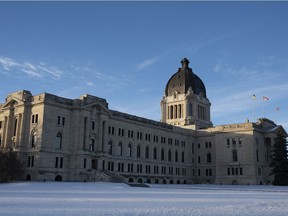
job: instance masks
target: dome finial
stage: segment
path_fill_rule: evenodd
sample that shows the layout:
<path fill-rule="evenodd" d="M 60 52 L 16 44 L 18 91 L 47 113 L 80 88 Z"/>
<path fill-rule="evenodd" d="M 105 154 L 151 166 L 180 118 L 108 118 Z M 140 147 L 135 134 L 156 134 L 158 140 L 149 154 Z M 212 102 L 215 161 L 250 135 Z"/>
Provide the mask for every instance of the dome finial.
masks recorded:
<path fill-rule="evenodd" d="M 186 58 L 184 58 L 181 60 L 182 68 L 188 68 L 189 62 L 190 61 Z"/>

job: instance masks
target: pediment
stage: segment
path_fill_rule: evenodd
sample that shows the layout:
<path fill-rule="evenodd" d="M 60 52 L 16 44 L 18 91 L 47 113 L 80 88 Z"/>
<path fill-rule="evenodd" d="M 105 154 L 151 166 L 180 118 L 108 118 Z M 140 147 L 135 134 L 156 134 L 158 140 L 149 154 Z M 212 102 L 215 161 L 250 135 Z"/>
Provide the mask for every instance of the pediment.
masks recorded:
<path fill-rule="evenodd" d="M 2 109 L 5 108 L 13 107 L 23 104 L 23 101 L 20 100 L 16 98 L 10 98 L 6 101 L 7 102 L 3 104 Z"/>
<path fill-rule="evenodd" d="M 83 106 L 83 108 L 89 109 L 96 110 L 100 112 L 109 113 L 109 109 L 102 103 L 98 102 L 94 102 L 90 104 L 88 104 Z"/>

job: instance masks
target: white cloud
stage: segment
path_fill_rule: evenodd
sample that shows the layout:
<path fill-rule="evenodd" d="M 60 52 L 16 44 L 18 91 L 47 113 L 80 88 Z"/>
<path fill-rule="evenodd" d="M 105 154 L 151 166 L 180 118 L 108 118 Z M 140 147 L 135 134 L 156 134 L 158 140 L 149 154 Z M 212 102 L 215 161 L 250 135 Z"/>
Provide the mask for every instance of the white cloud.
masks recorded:
<path fill-rule="evenodd" d="M 160 58 L 157 57 L 153 58 L 145 60 L 137 65 L 136 69 L 139 70 L 141 70 L 155 63 L 155 62 Z"/>
<path fill-rule="evenodd" d="M 19 66 L 19 64 L 14 60 L 10 58 L 0 56 L 0 65 L 1 63 L 4 69 L 5 70 L 10 71 L 11 69 L 11 68 Z"/>
<path fill-rule="evenodd" d="M 28 62 L 21 63 L 13 59 L 1 56 L 0 57 L 0 67 L 2 64 L 3 69 L 7 71 L 14 71 L 17 73 L 22 72 L 30 77 L 42 78 L 47 76 L 54 79 L 60 79 L 62 76 L 63 72 L 56 68 L 56 67 L 48 65 L 42 62 L 35 64 Z"/>

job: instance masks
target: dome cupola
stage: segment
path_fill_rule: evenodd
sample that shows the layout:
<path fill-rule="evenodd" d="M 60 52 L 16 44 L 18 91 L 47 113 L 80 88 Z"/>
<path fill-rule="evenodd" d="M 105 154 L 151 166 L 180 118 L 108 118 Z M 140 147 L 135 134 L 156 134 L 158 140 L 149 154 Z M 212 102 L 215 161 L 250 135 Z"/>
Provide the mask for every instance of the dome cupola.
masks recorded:
<path fill-rule="evenodd" d="M 201 95 L 206 98 L 206 89 L 204 84 L 200 78 L 195 74 L 193 72 L 191 68 L 189 68 L 189 59 L 185 58 L 181 60 L 182 67 L 178 69 L 178 71 L 173 75 L 171 77 L 167 83 L 166 85 L 165 92 L 165 96 L 170 96 L 176 91 L 180 94 L 185 94 L 187 93 L 189 88 L 191 88 L 194 94 Z"/>

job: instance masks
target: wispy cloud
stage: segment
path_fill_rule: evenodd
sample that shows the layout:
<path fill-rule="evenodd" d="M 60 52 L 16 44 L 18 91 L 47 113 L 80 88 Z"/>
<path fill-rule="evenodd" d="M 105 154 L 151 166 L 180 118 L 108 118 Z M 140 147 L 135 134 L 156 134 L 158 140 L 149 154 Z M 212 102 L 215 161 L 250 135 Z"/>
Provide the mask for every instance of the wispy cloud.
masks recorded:
<path fill-rule="evenodd" d="M 143 70 L 143 69 L 148 67 L 155 63 L 159 58 L 160 57 L 156 57 L 148 59 L 147 59 L 137 65 L 136 70 Z"/>
<path fill-rule="evenodd" d="M 53 79 L 61 79 L 63 72 L 56 68 L 56 67 L 49 65 L 46 63 L 42 62 L 35 64 L 34 64 L 30 62 L 25 62 L 23 63 L 7 57 L 0 56 L 0 65 L 5 70 L 3 71 L 10 72 L 14 71 L 17 73 L 21 72 L 25 75 L 36 78 L 44 78 L 48 76 L 49 77 Z"/>

